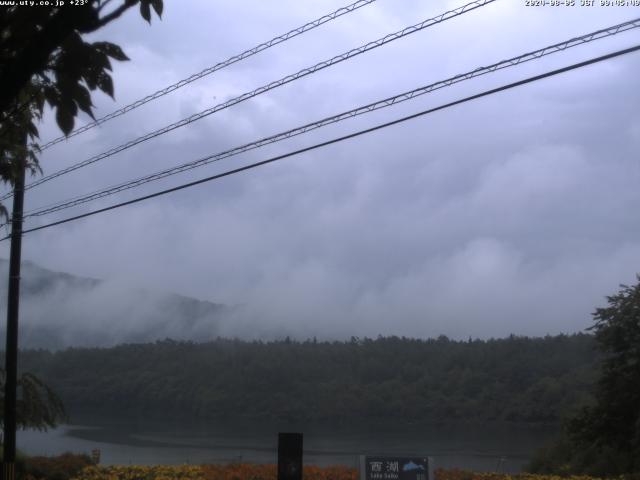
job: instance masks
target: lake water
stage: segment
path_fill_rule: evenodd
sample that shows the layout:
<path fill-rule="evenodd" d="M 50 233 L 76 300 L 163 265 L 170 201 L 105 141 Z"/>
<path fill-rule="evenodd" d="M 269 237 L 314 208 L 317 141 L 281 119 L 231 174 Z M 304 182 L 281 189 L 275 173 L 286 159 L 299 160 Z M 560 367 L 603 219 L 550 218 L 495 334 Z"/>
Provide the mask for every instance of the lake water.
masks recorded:
<path fill-rule="evenodd" d="M 435 467 L 472 469 L 478 471 L 519 472 L 528 461 L 534 451 L 554 437 L 555 429 L 545 428 L 528 428 L 503 425 L 479 426 L 383 427 L 372 425 L 357 428 L 298 425 L 257 424 L 248 422 L 228 424 L 186 424 L 182 422 L 121 420 L 106 420 L 84 419 L 79 424 L 65 425 L 48 432 L 20 431 L 17 438 L 18 448 L 31 455 L 56 455 L 67 451 L 88 453 L 97 447 L 101 452 L 101 464 L 191 464 L 240 462 L 277 463 L 277 431 L 298 431 L 304 433 L 304 463 L 324 466 L 331 465 L 358 466 L 358 455 L 399 455 L 432 456 Z"/>

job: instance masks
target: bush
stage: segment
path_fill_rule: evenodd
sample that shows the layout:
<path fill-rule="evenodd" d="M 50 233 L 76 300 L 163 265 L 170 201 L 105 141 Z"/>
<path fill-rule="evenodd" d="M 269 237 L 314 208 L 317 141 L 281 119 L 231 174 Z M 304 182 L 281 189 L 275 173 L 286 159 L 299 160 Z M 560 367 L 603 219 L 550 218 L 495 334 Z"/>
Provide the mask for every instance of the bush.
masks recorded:
<path fill-rule="evenodd" d="M 84 468 L 93 464 L 91 458 L 85 454 L 79 454 L 65 453 L 61 455 L 52 457 L 36 456 L 26 458 L 22 467 L 22 478 L 25 480 L 69 480 L 77 476 Z"/>

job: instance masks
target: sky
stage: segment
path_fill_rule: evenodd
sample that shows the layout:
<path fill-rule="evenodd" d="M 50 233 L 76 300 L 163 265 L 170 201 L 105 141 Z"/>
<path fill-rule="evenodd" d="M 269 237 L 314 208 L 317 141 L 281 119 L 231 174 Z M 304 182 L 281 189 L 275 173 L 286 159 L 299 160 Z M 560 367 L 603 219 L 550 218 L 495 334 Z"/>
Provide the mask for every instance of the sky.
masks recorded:
<path fill-rule="evenodd" d="M 23 258 L 49 269 L 236 306 L 223 334 L 264 339 L 281 336 L 340 338 L 388 335 L 430 337 L 442 334 L 461 339 L 579 332 L 593 324 L 591 313 L 623 284 L 635 284 L 640 260 L 640 167 L 639 52 L 467 103 L 385 129 L 209 183 L 82 220 L 24 235 Z M 337 113 L 640 16 L 639 7 L 527 6 L 525 0 L 497 1 L 281 87 L 26 192 L 26 211 L 233 147 Z M 114 63 L 115 101 L 99 92 L 93 95 L 98 117 L 251 47 L 346 5 L 345 0 L 261 1 L 166 0 L 163 17 L 149 25 L 134 11 L 90 37 L 120 44 L 131 61 Z M 341 53 L 464 4 L 457 1 L 378 0 L 372 4 L 200 80 L 128 114 L 44 151 L 40 159 L 45 175 Z M 30 221 L 27 228 L 156 191 L 344 135 L 508 83 L 640 43 L 640 29 L 634 30 L 449 87 L 398 105 L 163 180 L 91 204 Z M 44 142 L 61 134 L 49 113 L 39 128 Z M 8 258 L 8 242 L 1 243 L 0 257 Z"/>

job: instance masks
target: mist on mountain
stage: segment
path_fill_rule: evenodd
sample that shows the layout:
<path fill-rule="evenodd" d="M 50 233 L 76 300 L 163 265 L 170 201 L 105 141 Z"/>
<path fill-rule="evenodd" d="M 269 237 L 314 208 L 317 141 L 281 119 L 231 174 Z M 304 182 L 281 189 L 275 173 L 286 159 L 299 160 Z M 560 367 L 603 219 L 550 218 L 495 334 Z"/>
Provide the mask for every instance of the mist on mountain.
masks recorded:
<path fill-rule="evenodd" d="M 220 326 L 224 316 L 232 311 L 231 307 L 175 294 L 148 290 L 120 282 L 80 277 L 65 273 L 48 270 L 27 261 L 22 263 L 19 343 L 21 348 L 59 349 L 74 346 L 105 347 L 123 343 L 151 342 L 168 338 L 179 340 L 206 341 L 217 337 L 220 333 Z M 0 258 L 0 294 L 5 300 L 7 295 L 8 261 Z M 6 317 L 6 304 L 3 300 L 0 304 L 0 316 Z"/>

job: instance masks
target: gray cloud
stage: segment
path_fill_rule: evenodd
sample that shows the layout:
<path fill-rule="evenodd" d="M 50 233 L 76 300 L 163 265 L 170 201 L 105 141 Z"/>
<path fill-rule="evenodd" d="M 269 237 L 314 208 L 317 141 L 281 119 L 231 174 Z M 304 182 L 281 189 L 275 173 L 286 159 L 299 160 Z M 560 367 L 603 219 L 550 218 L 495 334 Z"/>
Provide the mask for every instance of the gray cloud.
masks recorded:
<path fill-rule="evenodd" d="M 271 336 L 285 334 L 331 336 L 386 334 L 471 336 L 533 335 L 578 331 L 590 325 L 590 312 L 622 283 L 634 283 L 640 250 L 640 229 L 634 215 L 638 205 L 640 118 L 637 109 L 640 94 L 633 81 L 640 69 L 636 54 L 524 87 L 214 183 L 25 237 L 24 257 L 54 269 L 175 292 L 241 307 L 225 328 L 228 335 Z M 500 0 L 495 4 L 397 42 L 210 117 L 198 123 L 29 192 L 26 205 L 31 208 L 233 146 L 368 102 L 631 18 L 635 9 L 575 8 L 528 8 L 520 1 Z M 222 3 L 167 1 L 165 19 L 149 28 L 134 14 L 97 35 L 121 43 L 133 60 L 116 68 L 118 106 L 339 6 L 341 2 Z M 182 90 L 43 154 L 42 164 L 47 173 L 382 35 L 459 5 L 455 2 L 379 2 Z M 307 145 L 637 42 L 639 32 L 633 32 L 456 86 L 410 102 L 155 184 L 119 197 L 124 199 Z M 42 126 L 43 138 L 58 134 L 51 118 Z M 115 107 L 109 99 L 100 97 L 95 102 L 105 114 Z"/>

